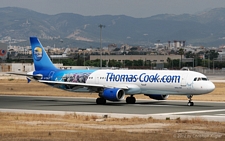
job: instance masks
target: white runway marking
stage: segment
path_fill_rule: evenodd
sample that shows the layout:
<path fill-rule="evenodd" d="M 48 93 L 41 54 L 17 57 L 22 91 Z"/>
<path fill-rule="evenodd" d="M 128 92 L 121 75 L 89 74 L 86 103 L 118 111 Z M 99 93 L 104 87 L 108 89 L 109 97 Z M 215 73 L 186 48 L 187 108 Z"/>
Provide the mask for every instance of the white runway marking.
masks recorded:
<path fill-rule="evenodd" d="M 219 109 L 215 110 L 207 110 L 193 111 L 179 112 L 166 113 L 162 113 L 156 114 L 154 115 L 175 115 L 184 114 L 188 114 L 201 113 L 215 112 L 218 112 L 225 111 L 225 109 Z"/>
<path fill-rule="evenodd" d="M 214 114 L 217 116 L 225 116 L 225 114 Z"/>
<path fill-rule="evenodd" d="M 152 104 L 148 105 L 136 104 L 132 104 L 135 106 L 141 106 L 154 107 L 180 107 L 176 105 L 156 105 Z"/>

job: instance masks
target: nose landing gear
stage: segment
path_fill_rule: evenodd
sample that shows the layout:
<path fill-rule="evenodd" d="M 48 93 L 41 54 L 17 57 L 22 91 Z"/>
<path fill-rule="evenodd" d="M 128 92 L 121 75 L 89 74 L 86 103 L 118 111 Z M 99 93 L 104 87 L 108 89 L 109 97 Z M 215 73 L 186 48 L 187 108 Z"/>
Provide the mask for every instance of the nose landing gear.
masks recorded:
<path fill-rule="evenodd" d="M 193 95 L 187 95 L 187 97 L 189 100 L 187 104 L 189 106 L 194 106 L 194 102 L 192 102 L 192 99 Z"/>

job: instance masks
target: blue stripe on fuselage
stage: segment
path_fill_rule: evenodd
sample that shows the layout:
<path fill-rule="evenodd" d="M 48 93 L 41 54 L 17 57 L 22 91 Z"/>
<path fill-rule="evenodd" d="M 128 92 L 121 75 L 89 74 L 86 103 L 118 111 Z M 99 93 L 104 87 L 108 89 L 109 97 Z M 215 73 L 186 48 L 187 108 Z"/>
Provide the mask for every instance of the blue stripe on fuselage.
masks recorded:
<path fill-rule="evenodd" d="M 36 71 L 32 74 L 36 75 L 41 74 L 43 76 L 42 79 L 43 80 L 55 81 L 72 82 L 81 83 L 85 83 L 89 75 L 95 71 L 97 70 L 55 70 L 57 71 L 53 70 L 54 71 L 50 70 L 43 70 L 41 71 Z"/>

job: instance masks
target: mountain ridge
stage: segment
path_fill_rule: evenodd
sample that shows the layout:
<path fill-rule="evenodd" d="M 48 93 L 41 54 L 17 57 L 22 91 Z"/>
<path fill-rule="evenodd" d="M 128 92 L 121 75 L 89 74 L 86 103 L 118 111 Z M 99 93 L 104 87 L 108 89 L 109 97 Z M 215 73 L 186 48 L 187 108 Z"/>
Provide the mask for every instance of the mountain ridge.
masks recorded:
<path fill-rule="evenodd" d="M 40 13 L 28 9 L 13 7 L 7 7 L 3 8 L 0 8 L 0 39 L 8 36 L 14 39 L 20 39 L 27 40 L 29 36 L 36 36 L 42 39 L 51 40 L 59 38 L 72 41 L 69 42 L 80 42 L 88 44 L 93 43 L 94 46 L 99 46 L 100 31 L 99 24 L 105 25 L 106 27 L 102 29 L 102 40 L 104 44 L 114 43 L 121 44 L 125 43 L 137 45 L 150 45 L 158 41 L 163 42 L 178 40 L 184 40 L 189 44 L 207 46 L 218 46 L 224 44 L 225 30 L 225 8 L 216 8 L 196 14 L 183 14 L 179 15 L 169 14 L 160 14 L 145 18 L 135 18 L 124 15 L 109 15 L 87 16 L 83 16 L 79 14 L 69 13 L 63 13 L 51 15 Z M 85 44 L 83 47 L 87 47 Z"/>

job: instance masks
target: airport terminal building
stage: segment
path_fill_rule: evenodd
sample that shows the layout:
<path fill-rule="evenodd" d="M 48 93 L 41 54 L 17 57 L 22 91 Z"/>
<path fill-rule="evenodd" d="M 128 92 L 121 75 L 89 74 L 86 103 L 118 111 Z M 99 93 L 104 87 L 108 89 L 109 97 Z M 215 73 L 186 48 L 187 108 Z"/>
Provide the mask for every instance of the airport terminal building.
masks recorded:
<path fill-rule="evenodd" d="M 137 60 L 150 61 L 156 63 L 165 63 L 167 62 L 167 58 L 170 58 L 172 60 L 176 59 L 180 59 L 182 57 L 179 55 L 102 55 L 102 60 L 114 60 L 123 62 L 123 61 L 127 60 L 134 61 L 132 60 Z M 100 59 L 100 55 L 90 55 L 90 60 L 93 60 Z"/>

